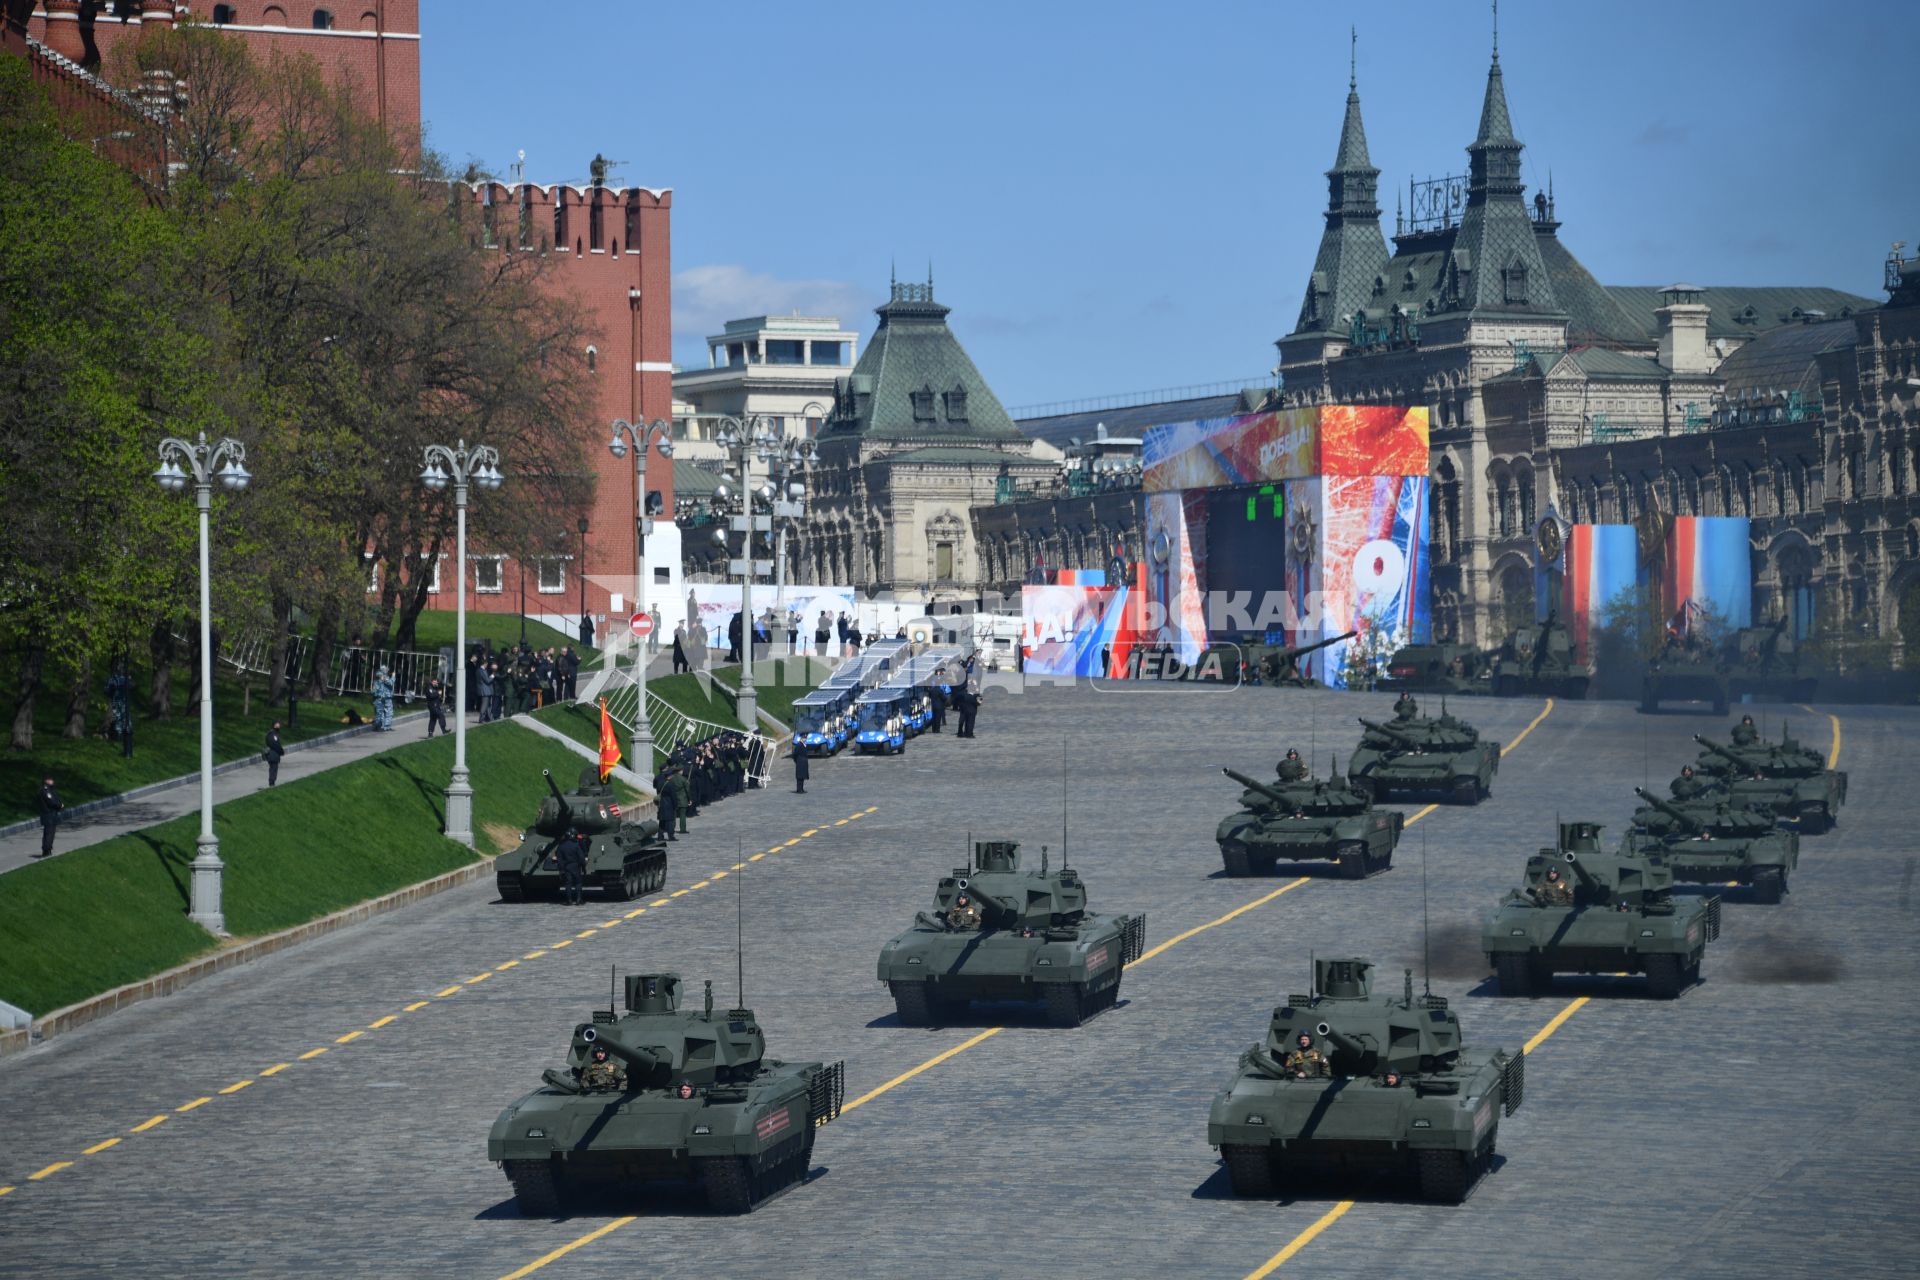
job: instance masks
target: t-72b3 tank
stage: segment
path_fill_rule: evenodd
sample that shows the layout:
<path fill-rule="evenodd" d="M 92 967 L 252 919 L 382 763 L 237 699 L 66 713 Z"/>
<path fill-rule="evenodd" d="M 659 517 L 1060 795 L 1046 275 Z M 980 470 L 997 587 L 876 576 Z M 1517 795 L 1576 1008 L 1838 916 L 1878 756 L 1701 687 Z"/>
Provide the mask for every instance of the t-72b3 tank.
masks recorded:
<path fill-rule="evenodd" d="M 1348 762 L 1349 785 L 1371 797 L 1380 798 L 1396 792 L 1423 793 L 1444 792 L 1457 803 L 1475 804 L 1489 796 L 1501 755 L 1501 744 L 1480 738 L 1475 727 L 1444 712 L 1438 719 L 1415 714 L 1385 723 L 1359 719 L 1367 732 Z"/>
<path fill-rule="evenodd" d="M 1542 849 L 1527 860 L 1525 888 L 1513 890 L 1486 922 L 1482 944 L 1503 996 L 1526 996 L 1544 992 L 1555 973 L 1645 972 L 1650 995 L 1669 1000 L 1698 979 L 1705 946 L 1719 934 L 1720 900 L 1716 897 L 1675 899 L 1671 893 L 1673 877 L 1661 853 L 1650 850 L 1602 852 L 1599 824 L 1584 822 L 1560 823 L 1557 849 Z"/>
<path fill-rule="evenodd" d="M 747 1212 L 764 1197 L 806 1176 L 817 1128 L 837 1117 L 844 1097 L 843 1063 L 787 1062 L 765 1056 L 764 1035 L 751 1009 L 714 1010 L 709 981 L 704 1012 L 681 1011 L 679 975 L 664 972 L 626 976 L 624 1016 L 609 1008 L 574 1028 L 566 1071 L 547 1069 L 543 1086 L 503 1110 L 488 1136 L 487 1157 L 501 1164 L 524 1215 L 561 1213 L 570 1192 L 584 1185 L 686 1179 L 702 1187 L 710 1205 L 721 1212 Z"/>
<path fill-rule="evenodd" d="M 1822 834 L 1837 825 L 1837 814 L 1847 795 L 1847 773 L 1827 768 L 1819 752 L 1802 747 L 1784 730 L 1781 741 L 1728 746 L 1695 734 L 1695 741 L 1705 749 L 1694 767 L 1720 781 L 1736 805 L 1764 806 L 1779 818 L 1795 821 L 1803 834 Z"/>
<path fill-rule="evenodd" d="M 1458 1204 L 1494 1154 L 1498 1121 L 1521 1106 L 1524 1089 L 1524 1053 L 1464 1048 L 1461 1026 L 1444 997 L 1414 996 L 1410 970 L 1401 999 L 1371 993 L 1371 962 L 1363 959 L 1316 959 L 1313 993 L 1292 995 L 1272 1014 L 1266 1042 L 1243 1053 L 1231 1082 L 1213 1099 L 1207 1141 L 1220 1150 L 1236 1195 L 1266 1197 L 1290 1176 L 1336 1168 L 1374 1169 L 1410 1174 L 1426 1199 Z"/>
<path fill-rule="evenodd" d="M 1313 643 L 1301 645 L 1270 645 L 1250 639 L 1243 647 L 1249 683 L 1296 688 L 1312 688 L 1318 683 L 1299 669 L 1298 659 L 1353 637 L 1358 633 L 1349 631 L 1343 635 L 1325 638 Z"/>
<path fill-rule="evenodd" d="M 1635 812 L 1635 830 L 1629 833 L 1625 843 L 1627 851 L 1659 853 L 1676 881 L 1691 883 L 1725 883 L 1733 880 L 1751 887 L 1755 901 L 1778 904 L 1786 890 L 1790 872 L 1797 867 L 1798 833 L 1777 828 L 1771 815 L 1764 810 L 1734 807 L 1722 797 L 1704 796 L 1683 805 L 1636 787 L 1635 792 L 1648 807 Z"/>
<path fill-rule="evenodd" d="M 1371 797 L 1349 785 L 1335 770 L 1327 780 L 1305 778 L 1268 785 L 1229 769 L 1221 772 L 1247 789 L 1241 797 L 1241 811 L 1222 820 L 1216 835 L 1227 875 L 1242 876 L 1272 871 L 1277 860 L 1333 859 L 1347 879 L 1358 879 L 1388 868 L 1405 820 L 1398 810 L 1374 809 Z"/>
<path fill-rule="evenodd" d="M 1145 914 L 1111 915 L 1088 911 L 1085 883 L 1067 866 L 1049 873 L 1044 848 L 1039 871 L 1021 870 L 1017 841 L 981 841 L 973 844 L 973 867 L 957 869 L 939 882 L 934 910 L 918 913 L 911 928 L 886 943 L 878 959 L 878 978 L 891 989 L 902 1024 L 916 1026 L 943 1023 L 963 1013 L 970 1000 L 1041 1000 L 1055 1026 L 1078 1026 L 1090 1013 L 1115 1004 L 1123 969 L 1142 953 Z"/>
<path fill-rule="evenodd" d="M 509 903 L 558 893 L 563 879 L 555 849 L 568 830 L 578 831 L 587 845 L 585 882 L 602 889 L 610 900 L 623 901 L 658 889 L 666 882 L 667 856 L 657 822 L 624 817 L 612 786 L 601 779 L 596 766 L 584 766 L 573 791 L 563 794 L 548 771 L 542 771 L 551 796 L 543 800 L 533 827 L 523 835 L 517 848 L 496 858 L 496 885 L 501 898 Z"/>

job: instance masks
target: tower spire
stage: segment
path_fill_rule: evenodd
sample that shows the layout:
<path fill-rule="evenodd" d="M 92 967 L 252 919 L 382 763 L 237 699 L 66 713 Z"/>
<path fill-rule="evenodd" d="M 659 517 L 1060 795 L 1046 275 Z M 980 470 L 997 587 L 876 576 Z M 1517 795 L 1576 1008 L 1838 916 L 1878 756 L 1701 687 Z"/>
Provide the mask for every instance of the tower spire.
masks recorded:
<path fill-rule="evenodd" d="M 1350 92 L 1357 92 L 1357 26 L 1350 26 Z"/>
<path fill-rule="evenodd" d="M 1498 39 L 1498 0 L 1492 0 L 1492 62 L 1497 66 L 1499 60 Z"/>

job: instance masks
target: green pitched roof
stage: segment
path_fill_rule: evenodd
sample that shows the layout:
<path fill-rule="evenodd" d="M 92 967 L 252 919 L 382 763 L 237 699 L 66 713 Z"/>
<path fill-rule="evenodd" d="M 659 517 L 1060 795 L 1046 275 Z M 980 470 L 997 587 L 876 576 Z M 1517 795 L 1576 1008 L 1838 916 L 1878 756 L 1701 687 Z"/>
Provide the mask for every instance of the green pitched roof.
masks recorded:
<path fill-rule="evenodd" d="M 1016 441 L 1025 439 L 946 323 L 950 309 L 934 301 L 931 280 L 925 285 L 894 283 L 890 301 L 876 310 L 880 323 L 851 374 L 837 381 L 833 408 L 821 432 L 823 443 L 846 439 Z"/>

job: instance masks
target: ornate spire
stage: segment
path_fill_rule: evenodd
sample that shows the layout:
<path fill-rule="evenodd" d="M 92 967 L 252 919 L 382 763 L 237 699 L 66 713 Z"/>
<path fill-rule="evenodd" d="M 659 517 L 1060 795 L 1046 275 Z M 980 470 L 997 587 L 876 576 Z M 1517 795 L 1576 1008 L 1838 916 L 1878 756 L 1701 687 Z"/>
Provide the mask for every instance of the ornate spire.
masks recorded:
<path fill-rule="evenodd" d="M 1332 169 L 1327 172 L 1331 183 L 1329 213 L 1340 212 L 1363 213 L 1378 217 L 1375 201 L 1378 171 L 1371 163 L 1357 88 L 1357 32 L 1350 35 L 1353 50 L 1350 63 L 1350 83 L 1337 155 Z"/>
<path fill-rule="evenodd" d="M 1346 326 L 1345 318 L 1374 299 L 1376 278 L 1385 270 L 1389 255 L 1379 225 L 1380 211 L 1377 205 L 1378 169 L 1371 164 L 1357 89 L 1357 33 L 1350 32 L 1350 80 L 1342 129 L 1334 165 L 1328 172 L 1329 199 L 1323 236 L 1296 332 L 1336 331 Z"/>
<path fill-rule="evenodd" d="M 1514 137 L 1504 87 L 1502 71 L 1496 53 L 1490 68 L 1478 133 L 1475 142 L 1475 146 L 1496 145 L 1519 146 Z"/>

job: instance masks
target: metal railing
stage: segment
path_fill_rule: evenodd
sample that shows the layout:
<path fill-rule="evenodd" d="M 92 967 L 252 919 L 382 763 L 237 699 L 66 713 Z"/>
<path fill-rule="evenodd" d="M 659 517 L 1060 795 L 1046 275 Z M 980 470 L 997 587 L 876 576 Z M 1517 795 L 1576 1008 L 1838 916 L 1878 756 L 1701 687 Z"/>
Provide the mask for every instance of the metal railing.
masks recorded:
<path fill-rule="evenodd" d="M 765 786 L 770 779 L 780 744 L 786 738 L 775 738 L 735 726 L 723 725 L 689 716 L 665 700 L 650 687 L 647 691 L 647 716 L 656 751 L 665 755 L 680 747 L 693 745 L 719 734 L 740 733 L 748 739 L 747 775 Z M 634 727 L 638 688 L 627 671 L 621 670 L 614 673 L 601 688 L 598 697 L 604 698 L 610 718 L 630 735 Z M 648 761 L 645 767 L 650 778 L 654 762 Z M 639 762 L 628 762 L 631 768 Z"/>

